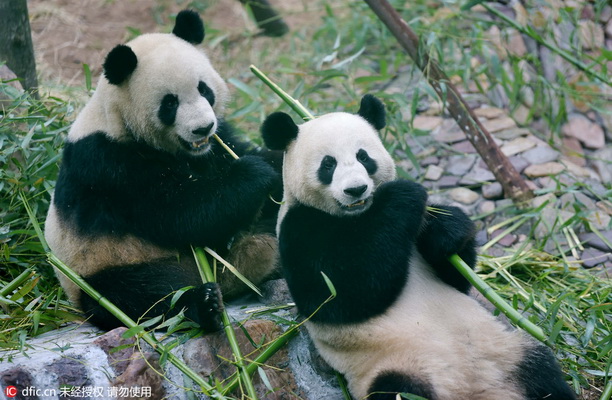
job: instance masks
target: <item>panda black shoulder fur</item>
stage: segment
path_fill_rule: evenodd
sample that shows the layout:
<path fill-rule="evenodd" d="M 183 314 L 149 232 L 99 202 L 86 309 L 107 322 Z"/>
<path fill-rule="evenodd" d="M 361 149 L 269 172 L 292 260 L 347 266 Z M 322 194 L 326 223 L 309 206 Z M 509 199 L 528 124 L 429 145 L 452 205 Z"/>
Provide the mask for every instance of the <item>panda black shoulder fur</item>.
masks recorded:
<path fill-rule="evenodd" d="M 104 73 L 93 96 L 74 122 L 65 145 L 59 177 L 47 219 L 45 235 L 53 252 L 102 294 L 133 318 L 138 318 L 165 296 L 147 315 L 157 315 L 168 311 L 172 291 L 188 286 L 196 287 L 185 293 L 173 312 L 187 306 L 186 315 L 207 329 L 216 328 L 221 301 L 217 285 L 202 285 L 189 246 L 208 246 L 220 253 L 249 279 L 256 284 L 273 271 L 277 263 L 277 247 L 274 229 L 277 211 L 267 205 L 269 193 L 275 188 L 282 190 L 279 167 L 274 171 L 272 152 L 263 153 L 268 162 L 258 152 L 236 138 L 222 116 L 229 89 L 203 51 L 196 47 L 204 38 L 204 24 L 197 13 L 187 10 L 178 13 L 173 33 L 144 34 L 124 45 L 118 45 L 108 54 L 104 63 Z M 105 330 L 120 325 L 118 321 L 63 276 L 58 276 L 65 291 L 91 318 L 92 322 Z M 219 278 L 224 297 L 235 295 L 246 287 L 229 272 Z M 210 136 L 215 132 L 242 158 L 235 160 Z M 271 222 L 265 227 L 266 216 Z"/>
<path fill-rule="evenodd" d="M 384 105 L 373 96 L 365 95 L 358 114 L 330 113 L 297 126 L 287 114 L 275 113 L 268 117 L 261 128 L 267 147 L 285 151 L 283 169 L 284 199 L 277 226 L 281 263 L 292 295 L 301 315 L 312 316 L 306 326 L 319 352 L 330 365 L 345 375 L 351 392 L 356 399 L 395 399 L 397 393 L 410 393 L 433 400 L 465 400 L 574 399 L 551 352 L 519 331 L 509 329 L 466 293 L 471 286 L 449 263 L 447 257 L 457 252 L 472 268 L 476 260 L 473 223 L 458 208 L 436 205 L 442 213 L 426 213 L 427 196 L 423 187 L 413 182 L 395 179 L 395 165 L 379 139 L 378 132 L 385 124 Z M 331 294 L 321 273 L 330 278 L 338 295 L 315 312 Z"/>

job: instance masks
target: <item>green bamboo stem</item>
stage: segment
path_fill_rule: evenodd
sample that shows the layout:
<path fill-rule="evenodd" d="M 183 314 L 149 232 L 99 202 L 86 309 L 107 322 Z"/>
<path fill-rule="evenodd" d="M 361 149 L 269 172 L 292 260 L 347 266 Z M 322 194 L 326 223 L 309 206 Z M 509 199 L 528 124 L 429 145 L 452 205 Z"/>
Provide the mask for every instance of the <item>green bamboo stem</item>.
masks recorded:
<path fill-rule="evenodd" d="M 251 64 L 250 70 L 261 80 L 289 106 L 304 120 L 307 121 L 315 118 L 314 117 L 313 114 L 308 111 L 300 102 L 292 97 L 288 94 L 275 83 L 271 80 L 260 70 L 255 66 Z"/>
<path fill-rule="evenodd" d="M 600 400 L 610 400 L 612 397 L 612 378 L 610 378 L 607 383 L 605 387 L 601 397 L 600 396 Z"/>
<path fill-rule="evenodd" d="M 18 287 L 24 282 L 35 274 L 35 272 L 27 267 L 20 275 L 14 279 L 4 287 L 0 289 L 0 296 L 5 297 Z"/>
<path fill-rule="evenodd" d="M 608 86 L 612 86 L 612 80 L 609 78 L 595 71 L 568 52 L 545 40 L 532 29 L 527 29 L 514 20 L 504 14 L 495 8 L 483 1 L 481 4 L 486 10 L 502 20 L 521 33 L 526 35 L 533 39 L 550 50 L 556 53 L 575 66 L 589 75 L 593 76 Z"/>
<path fill-rule="evenodd" d="M 82 278 L 52 253 L 48 253 L 48 261 L 88 295 L 90 296 L 113 315 L 129 329 L 137 327 L 139 325 L 111 302 L 98 292 Z M 146 332 L 138 333 L 146 343 L 147 342 L 158 353 L 167 355 L 167 359 L 184 374 L 194 381 L 202 390 L 207 396 L 219 395 L 216 388 L 212 386 L 186 364 L 172 353 L 162 344 L 157 341 L 153 336 Z"/>
<path fill-rule="evenodd" d="M 463 261 L 458 255 L 454 254 L 448 259 L 461 274 L 499 310 L 503 313 L 515 324 L 529 333 L 538 340 L 551 347 L 549 339 L 541 328 L 537 326 L 523 316 L 506 302 Z"/>
<path fill-rule="evenodd" d="M 298 328 L 291 328 L 282 335 L 268 345 L 258 356 L 253 359 L 253 361 L 246 366 L 246 370 L 249 375 L 253 374 L 259 366 L 264 364 L 282 347 L 291 339 L 296 336 L 298 332 Z M 238 376 L 234 376 L 227 385 L 223 389 L 221 394 L 225 395 L 232 392 L 239 385 L 240 379 Z"/>
<path fill-rule="evenodd" d="M 239 372 L 240 379 L 245 387 L 250 400 L 257 400 L 257 394 L 249 373 L 245 365 L 234 330 L 225 308 L 221 313 L 221 318 L 226 336 L 235 359 L 235 363 Z M 210 282 L 214 282 L 214 275 L 203 249 L 198 247 L 194 249 L 194 251 L 200 275 L 204 283 Z M 222 392 L 228 393 L 227 389 Z"/>

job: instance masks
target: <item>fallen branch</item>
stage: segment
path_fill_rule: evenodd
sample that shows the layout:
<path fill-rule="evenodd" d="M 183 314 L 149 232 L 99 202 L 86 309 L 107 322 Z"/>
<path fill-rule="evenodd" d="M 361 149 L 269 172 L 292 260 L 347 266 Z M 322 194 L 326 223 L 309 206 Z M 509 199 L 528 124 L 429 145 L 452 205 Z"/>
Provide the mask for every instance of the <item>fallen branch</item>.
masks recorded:
<path fill-rule="evenodd" d="M 435 61 L 430 58 L 426 50 L 420 44 L 417 36 L 387 0 L 364 0 L 387 27 L 413 60 L 446 106 L 449 112 L 466 135 L 497 180 L 502 186 L 505 194 L 518 204 L 525 202 L 533 197 L 533 193 L 508 159 L 501 151 L 490 134 L 479 121 L 456 88 Z"/>

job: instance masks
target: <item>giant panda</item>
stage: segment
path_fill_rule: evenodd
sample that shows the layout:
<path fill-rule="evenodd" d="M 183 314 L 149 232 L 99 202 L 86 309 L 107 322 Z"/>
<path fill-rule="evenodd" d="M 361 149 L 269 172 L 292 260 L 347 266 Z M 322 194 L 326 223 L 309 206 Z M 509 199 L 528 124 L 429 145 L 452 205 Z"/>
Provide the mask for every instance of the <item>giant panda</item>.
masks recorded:
<path fill-rule="evenodd" d="M 203 41 L 205 33 L 203 22 L 197 13 L 186 9 L 178 14 L 172 33 L 144 34 L 127 43 L 113 48 L 105 58 L 102 76 L 92 97 L 77 117 L 68 134 L 56 187 L 46 221 L 45 235 L 51 250 L 98 291 L 133 319 L 162 314 L 171 315 L 185 308 L 186 316 L 206 329 L 217 329 L 222 303 L 218 285 L 203 284 L 195 264 L 191 246 L 208 246 L 232 264 L 247 278 L 256 285 L 277 267 L 277 247 L 274 229 L 277 209 L 269 206 L 269 194 L 276 188 L 282 189 L 280 170 L 271 152 L 261 153 L 236 137 L 223 117 L 229 89 L 203 51 L 196 46 Z M 119 321 L 62 275 L 58 274 L 60 282 L 71 300 L 77 303 L 96 326 L 108 330 L 120 325 Z M 229 270 L 218 277 L 224 298 L 236 297 L 246 287 Z M 210 136 L 216 134 L 241 157 L 237 161 Z M 190 287 L 171 310 L 171 293 L 185 287 Z"/>
<path fill-rule="evenodd" d="M 473 268 L 476 261 L 474 227 L 469 218 L 456 207 L 436 205 L 438 212 L 426 212 L 427 194 L 423 187 L 411 181 L 397 180 L 393 160 L 385 150 L 377 132 L 385 126 L 385 108 L 378 98 L 366 94 L 362 100 L 357 114 L 336 111 L 297 126 L 288 115 L 280 112 L 270 115 L 262 124 L 262 135 L 268 148 L 284 150 L 283 173 L 284 195 L 277 227 L 281 265 L 292 296 L 301 315 L 307 319 L 306 326 L 320 355 L 347 379 L 349 390 L 356 399 L 396 399 L 397 393 L 407 393 L 432 400 L 521 400 L 530 399 L 569 400 L 575 398 L 549 349 L 499 321 L 467 293 L 471 286 L 447 260 L 455 252 Z M 325 276 L 335 288 L 336 296 L 330 300 L 330 289 Z"/>

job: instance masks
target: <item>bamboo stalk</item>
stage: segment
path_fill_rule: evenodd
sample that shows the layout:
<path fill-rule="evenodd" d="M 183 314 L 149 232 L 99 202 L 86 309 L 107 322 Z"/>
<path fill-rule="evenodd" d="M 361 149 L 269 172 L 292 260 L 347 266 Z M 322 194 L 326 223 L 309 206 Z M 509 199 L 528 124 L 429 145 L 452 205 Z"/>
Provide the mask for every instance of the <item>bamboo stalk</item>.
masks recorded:
<path fill-rule="evenodd" d="M 10 282 L 7 285 L 0 289 L 0 296 L 6 296 L 35 274 L 35 272 L 27 267 L 22 273 Z"/>
<path fill-rule="evenodd" d="M 248 395 L 251 400 L 257 400 L 257 394 L 249 373 L 245 365 L 234 330 L 226 310 L 224 309 L 221 313 L 221 318 L 226 336 L 235 359 L 235 364 L 239 372 L 239 377 L 246 389 Z M 195 248 L 194 252 L 200 274 L 204 283 L 210 282 L 214 282 L 214 275 L 211 269 L 203 249 L 201 248 Z M 222 392 L 228 393 L 227 389 Z"/>
<path fill-rule="evenodd" d="M 503 313 L 516 325 L 528 332 L 535 338 L 547 345 L 552 347 L 549 339 L 541 328 L 537 326 L 523 316 L 506 302 L 468 266 L 457 254 L 450 256 L 449 260 L 465 278 L 491 302 L 499 310 Z"/>

